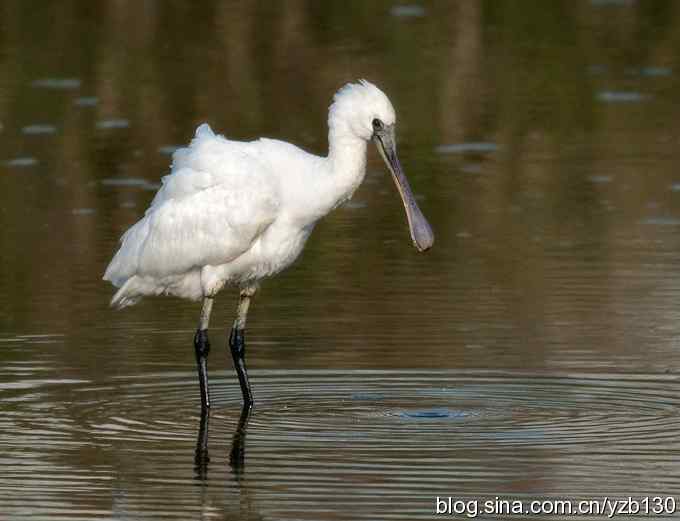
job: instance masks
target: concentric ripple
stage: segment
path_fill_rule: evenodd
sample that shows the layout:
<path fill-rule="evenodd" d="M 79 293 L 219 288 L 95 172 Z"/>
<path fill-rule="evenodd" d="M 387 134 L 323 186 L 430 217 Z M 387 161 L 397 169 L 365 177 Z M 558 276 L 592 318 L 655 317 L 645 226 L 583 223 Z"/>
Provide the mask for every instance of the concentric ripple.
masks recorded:
<path fill-rule="evenodd" d="M 192 518 L 198 515 L 243 519 L 428 519 L 436 495 L 473 496 L 480 489 L 514 497 L 526 490 L 542 489 L 547 494 L 624 494 L 632 490 L 680 492 L 680 380 L 674 375 L 532 375 L 517 373 L 426 371 L 252 371 L 257 404 L 245 429 L 238 431 L 240 392 L 232 374 L 211 374 L 213 409 L 205 428 L 208 454 L 200 451 L 201 433 L 196 379 L 194 373 L 164 373 L 112 378 L 102 383 L 44 380 L 4 389 L 6 409 L 0 422 L 3 443 L 1 488 L 9 493 L 0 499 L 0 509 L 14 516 L 53 519 L 161 517 Z"/>

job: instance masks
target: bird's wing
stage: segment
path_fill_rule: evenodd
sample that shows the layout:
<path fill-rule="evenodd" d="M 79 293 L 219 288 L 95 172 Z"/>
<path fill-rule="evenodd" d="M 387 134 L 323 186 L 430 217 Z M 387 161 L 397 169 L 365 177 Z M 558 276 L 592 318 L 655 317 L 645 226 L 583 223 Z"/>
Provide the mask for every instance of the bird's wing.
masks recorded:
<path fill-rule="evenodd" d="M 266 164 L 248 149 L 248 143 L 233 142 L 214 136 L 207 126 L 199 127 L 196 138 L 188 148 L 178 150 L 175 154 L 172 174 L 164 178 L 163 184 L 143 218 L 127 231 L 121 240 L 121 246 L 106 272 L 105 278 L 119 285 L 135 274 L 159 277 L 183 273 L 207 265 L 219 265 L 229 262 L 249 249 L 254 240 L 277 218 L 279 207 L 278 187 Z"/>
<path fill-rule="evenodd" d="M 138 273 L 157 276 L 182 273 L 201 266 L 225 264 L 247 251 L 253 242 L 276 218 L 278 206 L 275 197 L 244 187 L 233 188 L 217 185 L 185 198 L 168 200 L 147 215 L 148 228 L 145 240 L 139 254 Z"/>

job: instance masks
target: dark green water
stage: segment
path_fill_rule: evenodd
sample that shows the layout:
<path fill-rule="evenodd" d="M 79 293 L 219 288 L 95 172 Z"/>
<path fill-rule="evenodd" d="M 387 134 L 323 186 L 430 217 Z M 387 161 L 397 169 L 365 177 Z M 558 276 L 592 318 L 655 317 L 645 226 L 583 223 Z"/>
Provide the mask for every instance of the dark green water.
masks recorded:
<path fill-rule="evenodd" d="M 381 2 L 0 2 L 0 519 L 429 519 L 439 495 L 473 499 L 671 495 L 680 500 L 680 289 L 680 3 L 660 0 Z M 194 460 L 201 422 L 192 340 L 200 309 L 195 303 L 153 298 L 120 313 L 107 307 L 114 290 L 100 279 L 122 232 L 142 215 L 168 167 L 172 148 L 188 141 L 201 121 L 234 139 L 274 136 L 323 154 L 326 146 L 326 109 L 338 86 L 364 76 L 386 90 L 397 110 L 400 158 L 437 236 L 433 251 L 419 256 L 411 246 L 397 193 L 376 152 L 371 149 L 367 179 L 352 201 L 319 224 L 296 266 L 262 286 L 249 316 L 248 359 L 257 406 L 243 438 L 237 433 L 240 394 L 225 345 L 237 298 L 227 291 L 217 298 L 211 326 L 212 350 L 209 361 L 214 406 L 207 434 L 210 462 Z M 229 465 L 234 446 L 243 450 L 243 464 Z"/>

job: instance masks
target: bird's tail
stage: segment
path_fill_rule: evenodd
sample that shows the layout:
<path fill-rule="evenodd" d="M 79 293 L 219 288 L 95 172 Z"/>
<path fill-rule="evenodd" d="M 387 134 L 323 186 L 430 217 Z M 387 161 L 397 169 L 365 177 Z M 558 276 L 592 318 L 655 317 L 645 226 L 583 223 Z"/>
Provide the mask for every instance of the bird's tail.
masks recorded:
<path fill-rule="evenodd" d="M 109 281 L 115 286 L 119 288 L 111 301 L 111 306 L 121 308 L 136 303 L 142 296 L 130 297 L 141 293 L 133 290 L 138 285 L 136 281 L 137 277 L 138 261 L 141 253 L 141 249 L 148 234 L 148 218 L 142 218 L 124 233 L 120 240 L 120 247 L 106 269 L 103 280 Z"/>
<path fill-rule="evenodd" d="M 131 279 L 119 289 L 112 298 L 110 302 L 110 306 L 119 309 L 136 304 L 142 297 L 142 295 L 136 294 L 130 294 L 127 287 L 129 282 L 133 279 Z"/>

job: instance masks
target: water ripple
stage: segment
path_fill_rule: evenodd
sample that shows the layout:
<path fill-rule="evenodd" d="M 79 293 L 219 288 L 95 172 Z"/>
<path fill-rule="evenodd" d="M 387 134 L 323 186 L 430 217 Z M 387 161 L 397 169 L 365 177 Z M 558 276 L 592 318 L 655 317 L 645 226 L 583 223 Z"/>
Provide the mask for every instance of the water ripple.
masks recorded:
<path fill-rule="evenodd" d="M 676 472 L 680 421 L 680 379 L 674 375 L 620 374 L 548 374 L 539 376 L 520 372 L 454 371 L 401 371 L 263 370 L 251 372 L 257 404 L 242 437 L 236 429 L 241 394 L 231 372 L 210 374 L 214 408 L 205 429 L 206 452 L 194 459 L 197 436 L 201 440 L 196 379 L 192 371 L 113 377 L 105 382 L 50 379 L 22 365 L 8 369 L 24 376 L 0 388 L 6 407 L 0 419 L 0 438 L 4 439 L 2 489 L 7 492 L 0 502 L 0 510 L 25 516 L 27 501 L 50 518 L 119 518 L 122 511 L 133 517 L 215 515 L 248 519 L 326 519 L 341 513 L 346 519 L 374 519 L 378 510 L 382 519 L 423 519 L 429 517 L 435 493 L 473 493 L 481 488 L 508 494 L 517 492 L 525 480 L 541 484 L 546 493 L 566 491 L 585 494 L 599 484 L 598 493 L 655 485 L 662 475 L 667 490 L 680 490 L 680 475 Z M 626 468 L 620 466 L 617 454 L 627 456 Z"/>

